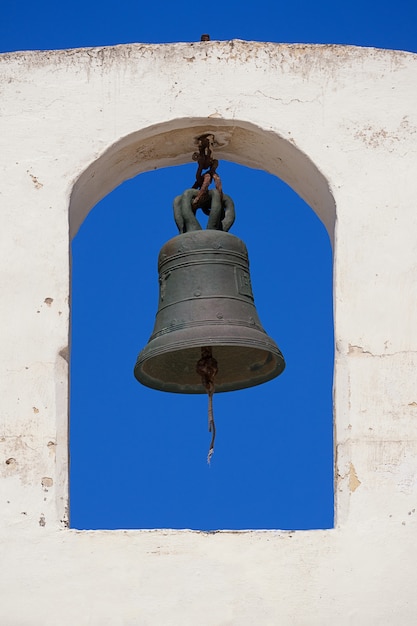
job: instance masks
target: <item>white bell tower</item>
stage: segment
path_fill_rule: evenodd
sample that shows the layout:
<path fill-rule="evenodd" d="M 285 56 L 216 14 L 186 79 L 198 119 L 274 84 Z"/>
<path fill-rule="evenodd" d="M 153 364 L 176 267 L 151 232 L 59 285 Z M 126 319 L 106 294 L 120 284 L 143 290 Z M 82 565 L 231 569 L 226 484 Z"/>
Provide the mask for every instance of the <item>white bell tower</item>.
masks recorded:
<path fill-rule="evenodd" d="M 266 624 L 383 626 L 415 623 L 417 612 L 415 577 L 417 550 L 417 55 L 403 52 L 338 46 L 282 45 L 237 41 L 158 45 L 127 45 L 105 48 L 1 54 L 0 236 L 1 240 L 0 465 L 1 624 L 25 626 L 238 625 Z M 204 533 L 188 531 L 77 531 L 68 528 L 68 438 L 69 241 L 91 208 L 117 185 L 140 172 L 186 162 L 195 137 L 210 130 L 223 140 L 215 156 L 269 171 L 288 182 L 325 223 L 334 246 L 335 369 L 334 390 L 336 525 L 333 530 Z M 204 82 L 204 97 L 194 87 Z"/>

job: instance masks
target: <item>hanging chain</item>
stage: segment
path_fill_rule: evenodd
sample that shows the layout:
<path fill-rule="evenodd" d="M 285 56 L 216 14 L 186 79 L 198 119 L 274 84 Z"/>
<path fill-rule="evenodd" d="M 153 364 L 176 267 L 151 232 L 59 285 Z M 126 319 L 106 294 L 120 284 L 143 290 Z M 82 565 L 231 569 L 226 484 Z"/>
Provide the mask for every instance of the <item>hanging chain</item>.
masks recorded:
<path fill-rule="evenodd" d="M 214 452 L 214 445 L 216 433 L 213 411 L 212 401 L 215 388 L 214 383 L 214 378 L 218 371 L 218 365 L 216 360 L 212 355 L 212 349 L 209 347 L 201 347 L 201 359 L 197 362 L 196 371 L 201 377 L 202 383 L 207 390 L 208 398 L 208 430 L 212 433 L 212 437 L 207 458 L 207 462 L 209 465 Z"/>
<path fill-rule="evenodd" d="M 227 233 L 235 221 L 235 211 L 233 199 L 223 192 L 221 180 L 216 170 L 219 164 L 218 160 L 213 158 L 212 149 L 215 141 L 214 134 L 206 133 L 197 138 L 198 142 L 198 150 L 192 154 L 192 159 L 198 162 L 195 182 L 193 186 L 185 190 L 182 194 L 175 197 L 173 205 L 174 211 L 174 218 L 180 234 L 203 229 L 196 216 L 197 209 L 201 209 L 208 218 L 206 229 L 211 230 L 219 230 Z M 216 189 L 208 189 L 213 181 Z"/>
<path fill-rule="evenodd" d="M 194 152 L 192 156 L 193 160 L 198 162 L 195 182 L 192 188 L 200 190 L 191 203 L 194 210 L 201 208 L 208 216 L 209 210 L 210 200 L 208 196 L 208 188 L 213 180 L 219 193 L 222 202 L 223 196 L 221 180 L 216 171 L 219 164 L 218 160 L 213 158 L 212 151 L 214 140 L 214 135 L 210 134 L 204 134 L 198 138 L 198 152 Z M 208 170 L 204 173 L 202 172 Z"/>

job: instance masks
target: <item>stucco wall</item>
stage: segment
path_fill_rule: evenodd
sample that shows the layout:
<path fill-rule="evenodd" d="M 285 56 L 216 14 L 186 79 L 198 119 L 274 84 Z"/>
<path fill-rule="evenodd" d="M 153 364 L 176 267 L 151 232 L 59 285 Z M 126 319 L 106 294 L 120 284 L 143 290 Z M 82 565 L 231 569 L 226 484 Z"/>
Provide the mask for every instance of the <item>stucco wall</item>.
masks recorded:
<path fill-rule="evenodd" d="M 235 41 L 172 45 L 137 45 L 62 51 L 1 54 L 0 139 L 1 336 L 0 367 L 1 426 L 0 430 L 1 582 L 0 623 L 9 625 L 252 624 L 382 625 L 414 624 L 417 617 L 417 596 L 415 592 L 417 481 L 417 210 L 417 56 L 409 53 L 348 47 L 285 45 Z M 217 136 L 216 157 L 267 170 L 285 180 L 311 205 L 325 224 L 334 242 L 335 363 L 336 529 L 329 531 L 215 533 L 164 531 L 83 532 L 67 529 L 67 442 L 69 285 L 69 223 L 73 234 L 93 205 L 122 181 L 148 169 L 187 162 L 196 136 L 209 129 Z"/>

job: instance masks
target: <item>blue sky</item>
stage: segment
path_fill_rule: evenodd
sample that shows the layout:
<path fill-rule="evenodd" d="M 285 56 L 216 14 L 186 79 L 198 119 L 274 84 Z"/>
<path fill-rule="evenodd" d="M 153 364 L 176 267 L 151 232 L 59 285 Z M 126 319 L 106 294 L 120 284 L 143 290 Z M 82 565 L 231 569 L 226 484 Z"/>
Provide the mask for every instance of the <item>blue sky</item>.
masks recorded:
<path fill-rule="evenodd" d="M 386 0 L 353 0 L 348 3 L 339 3 L 329 0 L 314 2 L 303 0 L 281 3 L 271 0 L 244 3 L 234 0 L 211 4 L 186 1 L 170 2 L 157 0 L 152 2 L 121 0 L 116 1 L 78 0 L 61 4 L 48 0 L 38 1 L 21 0 L 17 2 L 3 3 L 0 30 L 0 45 L 2 50 L 66 48 L 74 47 L 111 45 L 130 42 L 161 43 L 180 41 L 196 41 L 204 31 L 210 33 L 212 38 L 226 40 L 235 38 L 251 40 L 291 43 L 334 43 L 399 49 L 416 51 L 416 37 L 415 30 L 417 7 L 414 0 L 398 0 L 394 3 Z"/>
<path fill-rule="evenodd" d="M 216 450 L 210 468 L 205 461 L 209 442 L 206 397 L 162 393 L 140 386 L 131 373 L 137 356 L 152 332 L 158 297 L 157 257 L 160 247 L 177 232 L 172 216 L 172 198 L 194 183 L 195 163 L 144 174 L 118 187 L 92 210 L 73 242 L 71 390 L 71 525 L 76 528 L 189 528 L 211 530 L 222 528 L 279 528 L 283 529 L 328 528 L 333 525 L 333 468 L 332 383 L 333 364 L 332 261 L 327 232 L 313 212 L 288 186 L 268 174 L 221 161 L 219 169 L 225 191 L 235 200 L 237 218 L 231 232 L 245 241 L 248 248 L 256 305 L 262 324 L 282 349 L 288 366 L 282 376 L 263 386 L 213 397 L 217 429 Z M 0 51 L 98 46 L 135 42 L 159 43 L 198 40 L 204 31 L 214 39 L 241 39 L 290 43 L 338 43 L 417 51 L 416 19 L 417 5 L 414 1 L 333 3 L 317 2 L 276 3 L 262 0 L 245 5 L 234 1 L 211 6 L 187 2 L 74 2 L 65 4 L 23 1 L 2 6 Z M 144 228 L 148 234 L 145 246 L 140 234 Z"/>

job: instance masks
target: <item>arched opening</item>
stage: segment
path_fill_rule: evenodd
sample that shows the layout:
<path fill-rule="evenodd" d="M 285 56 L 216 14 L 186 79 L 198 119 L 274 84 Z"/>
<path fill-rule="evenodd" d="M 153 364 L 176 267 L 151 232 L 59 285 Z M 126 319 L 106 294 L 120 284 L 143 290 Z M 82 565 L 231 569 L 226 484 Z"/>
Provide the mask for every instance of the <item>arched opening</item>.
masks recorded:
<path fill-rule="evenodd" d="M 276 339 L 287 359 L 287 370 L 281 378 L 260 387 L 215 397 L 215 412 L 218 425 L 218 441 L 211 469 L 204 464 L 208 442 L 205 396 L 179 397 L 142 388 L 133 378 L 132 369 L 137 352 L 148 341 L 157 305 L 156 257 L 162 244 L 177 233 L 171 213 L 172 197 L 193 183 L 195 165 L 159 171 L 125 183 L 104 200 L 89 217 L 74 244 L 73 281 L 83 272 L 83 289 L 73 292 L 71 483 L 72 526 L 78 528 L 193 528 L 207 530 L 222 528 L 329 528 L 333 521 L 333 463 L 331 386 L 333 357 L 331 277 L 331 250 L 326 232 L 313 212 L 284 183 L 269 175 L 222 161 L 219 171 L 226 189 L 237 203 L 237 220 L 232 232 L 244 240 L 248 247 L 257 309 L 267 331 Z M 124 277 L 120 273 L 119 255 L 123 255 Z M 94 239 L 94 256 L 90 250 Z"/>
<path fill-rule="evenodd" d="M 195 143 L 195 138 L 206 132 L 214 133 L 216 140 L 216 157 L 252 168 L 263 170 L 276 176 L 288 184 L 316 213 L 327 229 L 331 242 L 333 242 L 336 211 L 335 202 L 327 180 L 307 155 L 297 148 L 291 138 L 285 139 L 275 132 L 263 129 L 248 122 L 217 119 L 215 124 L 210 120 L 202 118 L 187 118 L 159 124 L 133 133 L 114 144 L 84 170 L 75 183 L 71 195 L 69 209 L 70 235 L 74 236 L 88 213 L 93 206 L 124 181 L 144 172 L 188 163 L 190 159 L 190 149 Z"/>

